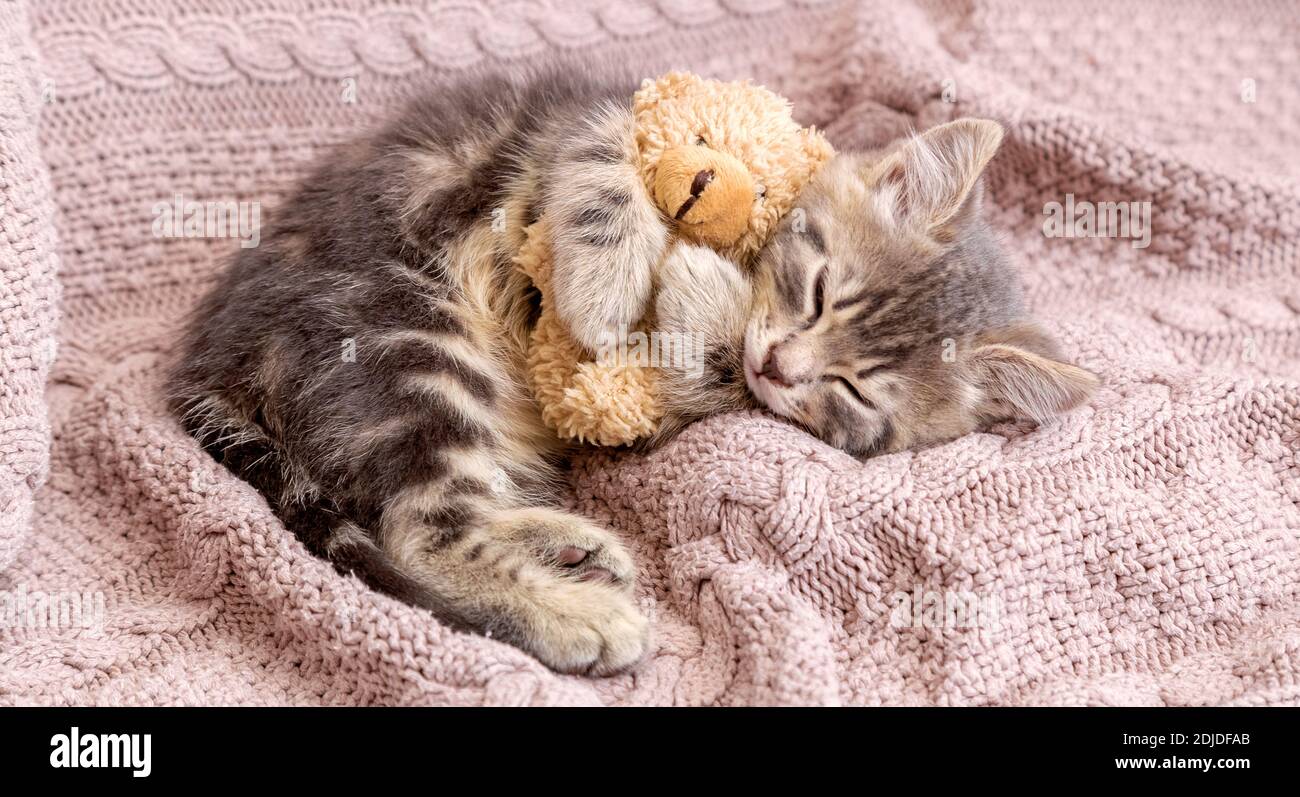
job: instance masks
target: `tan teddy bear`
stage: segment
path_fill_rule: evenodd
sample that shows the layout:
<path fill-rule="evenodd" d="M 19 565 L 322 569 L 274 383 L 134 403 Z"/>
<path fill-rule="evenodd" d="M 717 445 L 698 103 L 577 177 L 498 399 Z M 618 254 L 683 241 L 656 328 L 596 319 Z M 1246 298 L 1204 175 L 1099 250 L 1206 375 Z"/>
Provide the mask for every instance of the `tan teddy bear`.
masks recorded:
<path fill-rule="evenodd" d="M 789 102 L 765 88 L 748 83 L 710 80 L 676 71 L 642 85 L 633 98 L 636 142 L 643 184 L 662 214 L 662 222 L 678 237 L 710 247 L 739 264 L 747 265 L 794 202 L 802 188 L 834 151 L 815 129 L 800 127 L 793 119 Z M 600 361 L 575 340 L 555 312 L 546 217 L 526 229 L 526 240 L 515 261 L 541 293 L 541 312 L 530 341 L 527 372 L 544 420 L 561 438 L 600 445 L 624 445 L 653 434 L 662 415 L 656 396 L 657 369 L 615 360 Z M 648 329 L 653 318 L 644 318 L 640 328 Z"/>

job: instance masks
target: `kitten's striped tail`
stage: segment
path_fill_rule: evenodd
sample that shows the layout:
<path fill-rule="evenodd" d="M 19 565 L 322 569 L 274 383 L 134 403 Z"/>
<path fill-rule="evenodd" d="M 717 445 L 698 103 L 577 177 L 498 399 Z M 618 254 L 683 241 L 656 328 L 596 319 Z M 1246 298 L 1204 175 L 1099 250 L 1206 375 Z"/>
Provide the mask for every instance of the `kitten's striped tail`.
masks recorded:
<path fill-rule="evenodd" d="M 403 602 L 430 611 L 439 622 L 455 631 L 481 633 L 481 627 L 473 623 L 451 603 L 403 571 L 394 560 L 359 529 L 355 533 L 335 531 L 326 558 L 339 572 L 355 574 L 367 587 Z"/>
<path fill-rule="evenodd" d="M 430 611 L 439 622 L 455 631 L 482 632 L 481 624 L 474 623 L 452 603 L 403 570 L 375 541 L 372 535 L 341 515 L 328 499 L 304 497 L 290 486 L 288 474 L 292 472 L 283 451 L 265 431 L 254 423 L 243 421 L 213 401 L 190 402 L 186 407 L 182 399 L 173 402 L 185 427 L 211 456 L 266 497 L 277 517 L 311 553 L 331 563 L 339 573 L 356 575 L 367 587 L 403 602 Z"/>

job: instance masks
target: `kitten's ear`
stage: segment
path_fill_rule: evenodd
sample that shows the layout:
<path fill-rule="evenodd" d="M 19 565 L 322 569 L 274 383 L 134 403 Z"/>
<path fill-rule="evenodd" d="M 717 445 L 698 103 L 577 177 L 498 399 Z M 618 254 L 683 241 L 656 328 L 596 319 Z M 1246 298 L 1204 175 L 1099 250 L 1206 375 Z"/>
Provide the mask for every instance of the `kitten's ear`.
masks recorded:
<path fill-rule="evenodd" d="M 1055 345 L 1045 333 L 1027 325 L 1005 336 L 1006 341 L 981 344 L 970 355 L 967 362 L 974 381 L 982 393 L 982 410 L 991 416 L 1029 419 L 1041 423 L 1084 404 L 1101 384 L 1099 378 L 1091 372 L 1060 360 Z"/>
<path fill-rule="evenodd" d="M 949 225 L 978 210 L 978 178 L 997 150 L 1003 137 L 1003 127 L 992 120 L 963 118 L 933 128 L 912 138 L 874 167 L 868 181 L 892 208 L 894 216 L 902 224 L 939 238 Z"/>

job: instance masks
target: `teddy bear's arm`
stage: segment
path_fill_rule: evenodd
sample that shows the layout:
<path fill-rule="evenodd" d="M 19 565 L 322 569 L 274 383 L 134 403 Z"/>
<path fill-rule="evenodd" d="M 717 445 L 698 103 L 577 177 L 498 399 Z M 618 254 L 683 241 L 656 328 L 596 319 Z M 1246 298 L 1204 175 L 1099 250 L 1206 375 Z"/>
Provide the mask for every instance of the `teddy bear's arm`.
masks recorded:
<path fill-rule="evenodd" d="M 542 210 L 550 225 L 553 266 L 554 303 L 558 314 L 578 342 L 594 352 L 614 342 L 619 334 L 642 318 L 652 290 L 654 269 L 667 247 L 669 233 L 637 169 L 633 119 L 626 109 L 610 109 L 595 115 L 571 135 L 549 170 Z"/>

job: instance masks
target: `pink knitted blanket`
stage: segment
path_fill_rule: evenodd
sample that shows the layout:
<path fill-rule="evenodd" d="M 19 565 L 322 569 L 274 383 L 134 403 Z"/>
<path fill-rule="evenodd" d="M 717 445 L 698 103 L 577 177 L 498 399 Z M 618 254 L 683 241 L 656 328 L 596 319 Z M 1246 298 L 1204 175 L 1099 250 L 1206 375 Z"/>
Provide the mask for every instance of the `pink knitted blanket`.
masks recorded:
<path fill-rule="evenodd" d="M 773 704 L 1300 703 L 1300 177 L 1300 13 L 1293 4 L 1256 2 L 1227 14 L 1214 2 L 1091 7 L 994 1 L 839 2 L 706 0 L 466 3 L 347 0 L 19 0 L 0 4 L 0 703 L 107 704 Z M 590 454 L 576 465 L 572 502 L 629 538 L 642 572 L 640 602 L 655 618 L 656 649 L 636 672 L 603 681 L 557 676 L 512 647 L 443 630 L 425 614 L 374 594 L 305 553 L 252 490 L 210 461 L 162 410 L 158 379 L 182 315 L 247 235 L 175 228 L 160 221 L 177 201 L 275 204 L 316 155 L 379 118 L 419 87 L 488 64 L 509 67 L 559 52 L 578 59 L 605 53 L 727 77 L 751 76 L 786 95 L 843 150 L 962 115 L 992 116 L 1009 129 L 989 177 L 989 212 L 1026 277 L 1035 310 L 1106 384 L 1093 405 L 1045 429 L 1008 425 L 936 448 L 857 462 L 764 414 L 714 417 L 653 456 Z M 1079 221 L 1108 202 L 1138 202 L 1126 228 Z"/>

